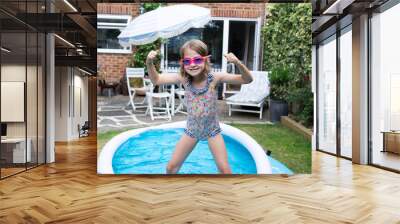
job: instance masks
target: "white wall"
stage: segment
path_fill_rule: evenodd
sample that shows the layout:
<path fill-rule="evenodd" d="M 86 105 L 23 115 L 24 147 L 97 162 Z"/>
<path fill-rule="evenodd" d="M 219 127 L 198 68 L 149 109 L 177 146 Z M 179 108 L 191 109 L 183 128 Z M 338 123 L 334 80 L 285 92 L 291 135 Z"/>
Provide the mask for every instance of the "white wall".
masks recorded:
<path fill-rule="evenodd" d="M 45 156 L 44 127 L 45 124 L 43 108 L 44 110 L 44 90 L 43 75 L 41 66 L 35 66 L 15 63 L 9 64 L 4 63 L 1 67 L 2 80 L 2 87 L 4 82 L 23 82 L 26 86 L 26 98 L 25 100 L 24 89 L 20 89 L 18 94 L 21 94 L 20 108 L 15 108 L 5 106 L 1 107 L 2 113 L 12 113 L 16 114 L 20 113 L 21 121 L 19 122 L 5 122 L 7 125 L 7 137 L 12 138 L 24 138 L 26 135 L 29 140 L 29 147 L 31 150 L 32 162 L 36 162 L 37 158 L 39 163 L 44 163 Z M 15 95 L 16 93 L 4 92 L 7 90 L 2 88 L 2 99 L 5 98 L 13 99 L 6 94 L 11 94 Z M 26 111 L 26 120 L 24 115 Z M 16 105 L 19 103 L 14 101 Z"/>
<path fill-rule="evenodd" d="M 14 64 L 3 64 L 1 67 L 1 81 L 18 81 L 25 82 L 25 76 L 26 72 L 25 70 L 26 68 L 24 63 L 24 65 Z M 25 122 L 7 122 L 7 137 L 25 137 Z M 1 110 L 7 110 L 7 108 L 1 108 Z"/>
<path fill-rule="evenodd" d="M 68 120 L 69 114 L 68 109 L 69 105 L 68 101 L 69 99 L 68 92 L 69 84 L 68 67 L 56 67 L 55 70 L 55 128 L 55 141 L 68 141 Z"/>
<path fill-rule="evenodd" d="M 80 120 L 80 122 L 83 122 L 88 120 L 88 77 L 86 76 L 82 76 L 82 73 L 78 71 L 79 72 L 78 75 L 75 75 L 75 81 L 74 85 L 77 87 L 81 88 L 81 99 L 82 110 L 82 114 L 83 115 L 79 116 Z"/>
<path fill-rule="evenodd" d="M 68 141 L 79 138 L 78 125 L 83 125 L 88 119 L 88 78 L 81 72 L 75 68 L 69 67 L 56 67 L 55 98 L 55 124 L 56 126 L 55 141 Z"/>
<path fill-rule="evenodd" d="M 22 65 L 18 64 L 3 64 L 1 67 L 1 81 L 12 81 L 25 82 L 26 68 L 25 64 Z M 7 122 L 7 136 L 10 137 L 25 137 L 25 126 L 26 126 L 25 122 Z M 7 110 L 7 108 L 1 108 L 1 110 Z M 28 70 L 30 69 L 28 66 Z"/>
<path fill-rule="evenodd" d="M 86 120 L 87 122 L 88 120 L 88 80 L 87 76 L 82 76 L 82 73 L 78 70 L 75 69 L 74 72 L 74 83 L 73 81 L 74 90 L 72 98 L 74 102 L 70 104 L 75 106 L 72 108 L 72 112 L 71 127 L 72 127 L 71 134 L 74 138 L 78 138 L 79 136 L 78 129 L 78 125 L 82 126 Z"/>
<path fill-rule="evenodd" d="M 0 81 L 20 81 L 25 82 L 25 76 L 26 72 L 25 70 L 26 68 L 24 63 L 24 65 L 12 64 L 3 64 L 1 67 L 2 70 L 1 75 L 2 80 Z"/>

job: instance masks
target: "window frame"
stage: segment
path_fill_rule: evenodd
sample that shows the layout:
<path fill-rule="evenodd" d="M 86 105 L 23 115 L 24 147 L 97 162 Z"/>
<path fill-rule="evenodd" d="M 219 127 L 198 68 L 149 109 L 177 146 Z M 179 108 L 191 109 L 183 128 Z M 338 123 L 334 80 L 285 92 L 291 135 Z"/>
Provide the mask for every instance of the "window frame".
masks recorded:
<path fill-rule="evenodd" d="M 222 57 L 221 66 L 221 71 L 226 71 L 227 63 L 226 59 L 223 55 L 223 54 L 228 52 L 229 34 L 229 22 L 231 21 L 254 22 L 255 22 L 255 28 L 254 33 L 255 31 L 254 44 L 254 54 L 253 56 L 255 60 L 254 59 L 253 66 L 254 70 L 258 70 L 260 57 L 261 31 L 262 19 L 261 17 L 253 18 L 248 18 L 226 17 L 222 17 L 212 16 L 210 21 L 222 21 L 223 23 L 223 35 L 222 52 L 221 59 Z M 168 66 L 168 59 L 164 58 L 162 63 L 167 66 Z"/>
<path fill-rule="evenodd" d="M 118 29 L 122 31 L 129 23 L 132 19 L 132 16 L 128 15 L 118 15 L 102 14 L 98 14 L 97 18 L 100 19 L 126 19 L 127 21 L 125 25 L 122 23 L 101 22 L 97 22 L 97 29 Z M 97 52 L 100 53 L 110 53 L 127 54 L 131 54 L 132 52 L 132 47 L 130 46 L 128 47 L 124 47 L 124 49 L 101 48 L 97 48 Z"/>

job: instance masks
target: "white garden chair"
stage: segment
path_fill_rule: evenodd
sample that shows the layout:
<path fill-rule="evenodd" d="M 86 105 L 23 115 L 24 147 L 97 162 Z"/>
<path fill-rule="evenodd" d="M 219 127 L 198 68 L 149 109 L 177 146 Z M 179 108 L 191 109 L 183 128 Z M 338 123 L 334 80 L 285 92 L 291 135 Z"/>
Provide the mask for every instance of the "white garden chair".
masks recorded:
<path fill-rule="evenodd" d="M 137 91 L 139 90 L 137 89 L 141 89 L 146 92 L 149 91 L 150 86 L 146 85 L 146 82 L 144 76 L 145 75 L 144 68 L 126 68 L 126 78 L 128 90 L 130 101 L 133 111 L 136 111 L 137 108 L 148 108 L 146 96 L 141 102 L 136 102 L 136 105 L 134 99 Z M 131 85 L 131 80 L 134 79 L 140 80 L 140 84 L 139 85 L 135 87 L 136 86 Z"/>
<path fill-rule="evenodd" d="M 226 99 L 226 103 L 228 104 L 229 110 L 229 116 L 231 116 L 232 111 L 236 111 L 252 113 L 259 113 L 259 117 L 262 118 L 263 109 L 266 97 L 270 94 L 270 88 L 268 78 L 268 73 L 263 71 L 250 71 L 253 77 L 253 81 L 248 84 L 242 84 L 239 92 L 231 96 Z M 241 109 L 240 106 L 246 106 L 259 108 L 257 110 Z"/>
<path fill-rule="evenodd" d="M 146 114 L 150 113 L 151 120 L 158 118 L 166 119 L 171 120 L 170 109 L 170 105 L 169 105 L 171 94 L 166 92 L 158 93 L 153 92 L 154 87 L 150 80 L 144 78 L 144 68 L 127 68 L 126 71 L 128 90 L 131 104 L 134 112 L 138 107 L 147 107 Z M 142 102 L 135 104 L 134 99 L 137 89 L 132 86 L 129 80 L 134 78 L 142 80 L 143 84 L 143 88 L 145 92 L 145 98 Z M 154 99 L 158 99 L 160 102 L 165 99 L 165 107 L 161 107 L 161 102 L 158 107 L 153 106 Z"/>
<path fill-rule="evenodd" d="M 184 104 L 184 99 L 185 91 L 182 84 L 179 84 L 179 86 L 177 90 L 175 90 L 175 94 L 178 96 L 179 102 L 179 103 L 176 109 L 175 108 L 175 113 L 179 113 L 178 112 L 186 114 L 188 113 L 185 110 L 184 112 L 184 107 L 186 107 L 185 102 Z"/>

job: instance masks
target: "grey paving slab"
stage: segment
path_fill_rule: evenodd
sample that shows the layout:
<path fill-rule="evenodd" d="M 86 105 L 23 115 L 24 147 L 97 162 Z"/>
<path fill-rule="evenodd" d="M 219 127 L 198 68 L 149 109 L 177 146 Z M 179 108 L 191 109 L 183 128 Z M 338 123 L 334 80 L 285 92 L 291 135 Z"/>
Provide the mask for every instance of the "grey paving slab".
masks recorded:
<path fill-rule="evenodd" d="M 130 105 L 128 96 L 118 95 L 110 97 L 106 97 L 98 96 L 98 132 L 106 132 L 110 130 L 126 129 L 151 126 L 163 124 L 171 122 L 182 121 L 186 120 L 187 115 L 183 113 L 176 113 L 169 122 L 167 119 L 161 119 L 151 120 L 150 115 L 145 113 L 147 108 L 138 108 L 135 112 Z M 218 104 L 219 118 L 220 121 L 226 123 L 260 124 L 269 123 L 269 114 L 266 106 L 264 107 L 263 118 L 259 120 L 259 115 L 257 114 L 241 112 L 233 112 L 231 117 L 228 116 L 228 106 L 224 100 L 220 100 L 216 103 Z M 135 97 L 135 102 L 142 102 L 144 98 L 139 96 L 140 97 Z M 175 107 L 179 105 L 178 98 L 175 102 Z"/>

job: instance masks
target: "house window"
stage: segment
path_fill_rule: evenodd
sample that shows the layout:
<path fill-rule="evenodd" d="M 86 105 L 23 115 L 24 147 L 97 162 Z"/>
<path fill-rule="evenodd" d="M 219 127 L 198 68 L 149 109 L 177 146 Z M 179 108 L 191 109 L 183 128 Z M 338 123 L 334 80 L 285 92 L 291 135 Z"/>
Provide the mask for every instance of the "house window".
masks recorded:
<path fill-rule="evenodd" d="M 203 41 L 207 44 L 209 52 L 211 55 L 211 59 L 212 67 L 216 69 L 220 69 L 222 64 L 222 57 L 223 31 L 223 21 L 215 20 L 209 23 L 203 28 L 192 28 L 180 35 L 172 38 L 168 39 L 167 47 L 168 67 L 179 67 L 179 61 L 180 57 L 179 52 L 181 46 L 187 41 L 193 39 L 199 39 Z"/>
<path fill-rule="evenodd" d="M 339 54 L 340 56 L 339 66 L 340 70 L 340 79 L 338 80 L 340 87 L 340 108 L 340 136 L 340 154 L 345 157 L 352 158 L 352 26 L 350 25 L 345 29 L 341 31 L 340 42 L 339 46 L 340 48 Z"/>
<path fill-rule="evenodd" d="M 371 122 L 370 129 L 372 144 L 371 159 L 373 164 L 400 171 L 400 103 L 399 99 L 400 91 L 400 65 L 398 59 L 398 55 L 400 51 L 400 46 L 399 42 L 400 34 L 397 28 L 400 20 L 400 4 L 398 4 L 381 13 L 374 14 L 371 19 L 371 75 L 370 110 Z"/>
<path fill-rule="evenodd" d="M 127 25 L 131 19 L 131 16 L 121 15 L 98 15 L 97 24 L 97 44 L 98 52 L 103 53 L 132 53 L 131 47 L 124 47 L 120 45 L 118 40 L 118 36 Z"/>
<path fill-rule="evenodd" d="M 321 42 L 318 51 L 318 64 L 319 62 L 318 71 L 318 94 L 319 92 L 317 108 L 319 106 L 318 115 L 319 120 L 318 125 L 319 134 L 318 145 L 320 150 L 331 153 L 336 154 L 336 116 L 337 118 L 336 111 L 337 106 L 336 103 L 336 81 L 336 35 L 333 36 L 322 43 Z"/>

